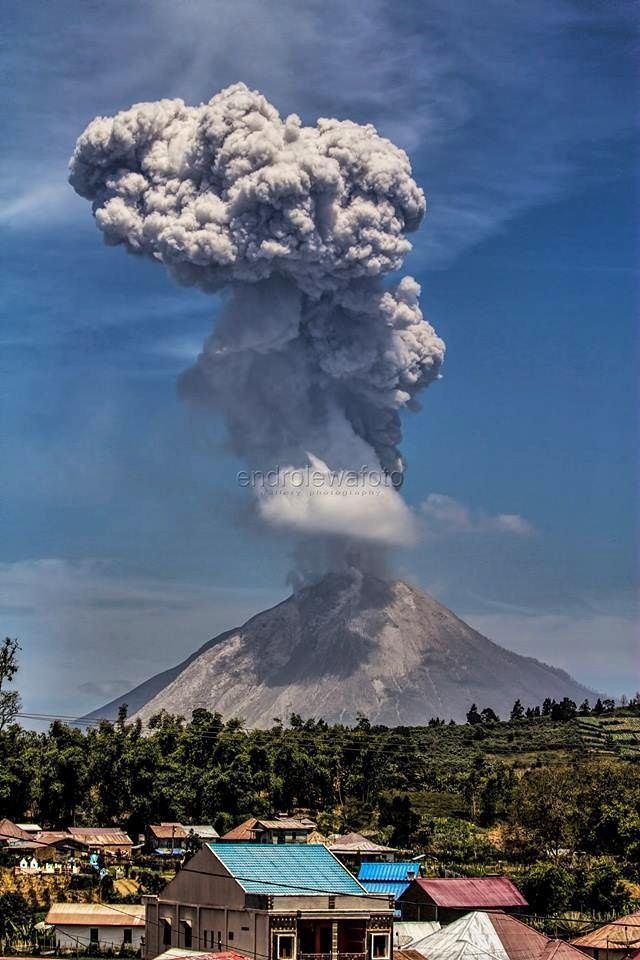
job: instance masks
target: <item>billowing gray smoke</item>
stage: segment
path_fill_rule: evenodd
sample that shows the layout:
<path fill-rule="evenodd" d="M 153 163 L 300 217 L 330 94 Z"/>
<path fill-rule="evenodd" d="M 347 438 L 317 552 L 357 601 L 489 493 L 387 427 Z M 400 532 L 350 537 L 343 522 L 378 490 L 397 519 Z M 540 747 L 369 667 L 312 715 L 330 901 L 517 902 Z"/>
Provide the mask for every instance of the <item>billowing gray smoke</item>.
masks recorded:
<path fill-rule="evenodd" d="M 411 539 L 412 517 L 396 490 L 402 479 L 400 411 L 438 375 L 445 347 L 419 311 L 419 285 L 409 276 L 386 288 L 383 275 L 399 269 L 410 246 L 405 234 L 418 226 L 425 211 L 424 195 L 412 178 L 408 156 L 370 126 L 323 118 L 306 128 L 294 114 L 283 120 L 265 97 L 238 83 L 217 94 L 208 104 L 189 108 L 180 99 L 138 104 L 114 117 L 95 119 L 79 138 L 71 163 L 70 182 L 78 193 L 93 202 L 94 217 L 108 244 L 124 244 L 129 251 L 159 260 L 178 283 L 224 294 L 224 302 L 215 326 L 193 368 L 180 378 L 182 396 L 222 411 L 234 448 L 252 470 L 272 471 L 273 485 L 257 484 L 258 510 L 269 523 L 315 535 L 393 544 Z M 370 476 L 347 491 L 342 472 L 366 469 L 393 476 L 394 486 L 375 485 Z M 321 479 L 311 482 L 299 470 L 310 464 Z"/>

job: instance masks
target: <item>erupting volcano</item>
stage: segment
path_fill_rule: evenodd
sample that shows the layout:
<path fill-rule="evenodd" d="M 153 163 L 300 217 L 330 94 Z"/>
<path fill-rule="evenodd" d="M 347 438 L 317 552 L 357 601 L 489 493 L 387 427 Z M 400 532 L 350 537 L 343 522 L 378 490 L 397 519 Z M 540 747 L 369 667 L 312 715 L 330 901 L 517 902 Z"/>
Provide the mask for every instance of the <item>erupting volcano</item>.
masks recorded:
<path fill-rule="evenodd" d="M 578 702 L 594 694 L 563 672 L 531 658 L 517 655 L 484 637 L 423 591 L 401 580 L 389 581 L 354 571 L 342 574 L 328 574 L 316 584 L 302 588 L 277 606 L 256 615 L 242 626 L 219 635 L 178 666 L 155 677 L 89 716 L 115 718 L 119 705 L 128 703 L 130 713 L 146 721 L 161 710 L 188 716 L 195 706 L 219 711 L 226 717 L 243 717 L 250 726 L 270 727 L 274 717 L 287 718 L 292 712 L 336 722 L 353 723 L 361 712 L 374 722 L 395 725 L 425 724 L 431 717 L 462 720 L 472 702 L 493 707 L 504 718 L 517 697 L 526 705 L 540 704 L 546 696 L 561 700 L 565 695 Z"/>
<path fill-rule="evenodd" d="M 400 451 L 402 410 L 416 408 L 418 393 L 439 377 L 445 345 L 422 315 L 417 281 L 407 275 L 387 283 L 384 276 L 398 272 L 411 245 L 406 235 L 418 227 L 426 209 L 424 193 L 414 180 L 407 155 L 369 125 L 327 118 L 305 127 L 295 113 L 283 119 L 261 94 L 240 83 L 221 91 L 207 103 L 192 108 L 179 99 L 139 104 L 113 117 L 95 118 L 79 138 L 71 162 L 70 183 L 89 201 L 106 242 L 161 263 L 177 283 L 222 295 L 214 327 L 194 365 L 179 378 L 180 396 L 224 418 L 232 450 L 246 466 L 256 514 L 271 530 L 292 532 L 298 540 L 292 581 L 298 588 L 288 600 L 209 642 L 186 662 L 145 683 L 120 700 L 144 720 L 162 708 L 182 714 L 201 704 L 261 727 L 293 711 L 332 720 L 354 720 L 359 710 L 380 723 L 422 723 L 435 715 L 460 718 L 473 700 L 503 711 L 517 697 L 529 705 L 549 696 L 581 697 L 588 692 L 559 671 L 495 646 L 427 595 L 404 582 L 379 579 L 388 548 L 416 541 L 417 516 L 400 495 L 405 465 Z"/>

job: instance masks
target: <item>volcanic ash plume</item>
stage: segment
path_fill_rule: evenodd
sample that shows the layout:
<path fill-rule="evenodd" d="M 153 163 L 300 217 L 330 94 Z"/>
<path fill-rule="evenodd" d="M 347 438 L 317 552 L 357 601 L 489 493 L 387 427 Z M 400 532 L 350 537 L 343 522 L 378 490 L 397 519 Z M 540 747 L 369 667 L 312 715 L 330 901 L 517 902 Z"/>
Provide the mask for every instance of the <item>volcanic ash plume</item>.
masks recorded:
<path fill-rule="evenodd" d="M 425 211 L 424 195 L 412 178 L 408 156 L 370 126 L 324 118 L 306 128 L 295 114 L 283 119 L 263 96 L 237 83 L 196 108 L 174 99 L 138 104 L 114 117 L 94 119 L 79 138 L 70 165 L 70 182 L 80 195 L 92 201 L 95 218 L 107 241 L 162 262 L 177 283 L 223 294 L 223 306 L 194 366 L 179 378 L 183 397 L 223 412 L 234 451 L 249 465 L 245 483 L 255 490 L 259 513 L 270 524 L 312 536 L 392 544 L 411 540 L 412 516 L 399 494 L 404 466 L 398 447 L 401 437 L 400 413 L 438 374 L 445 346 L 419 311 L 419 285 L 408 275 L 392 286 L 383 285 L 383 275 L 399 269 L 410 246 L 405 234 L 417 228 Z"/>

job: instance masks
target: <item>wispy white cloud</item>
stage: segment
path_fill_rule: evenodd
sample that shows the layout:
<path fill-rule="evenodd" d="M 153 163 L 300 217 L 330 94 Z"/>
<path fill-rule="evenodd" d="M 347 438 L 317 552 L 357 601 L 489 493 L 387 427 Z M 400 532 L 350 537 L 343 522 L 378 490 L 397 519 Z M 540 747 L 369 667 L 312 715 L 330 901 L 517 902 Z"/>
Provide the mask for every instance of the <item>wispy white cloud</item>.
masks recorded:
<path fill-rule="evenodd" d="M 473 509 L 447 495 L 432 492 L 421 505 L 421 511 L 427 519 L 427 531 L 433 535 L 468 534 L 504 534 L 516 536 L 530 536 L 535 532 L 533 527 L 522 515 L 504 513 L 490 514 L 478 509 Z"/>

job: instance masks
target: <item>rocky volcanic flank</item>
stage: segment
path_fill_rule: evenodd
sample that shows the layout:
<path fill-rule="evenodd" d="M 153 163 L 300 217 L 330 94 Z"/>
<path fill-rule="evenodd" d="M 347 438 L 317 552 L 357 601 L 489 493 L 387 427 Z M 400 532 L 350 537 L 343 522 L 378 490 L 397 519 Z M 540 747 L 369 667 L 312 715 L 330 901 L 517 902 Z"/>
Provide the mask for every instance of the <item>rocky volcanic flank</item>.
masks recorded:
<path fill-rule="evenodd" d="M 178 666 L 155 677 L 92 714 L 90 718 L 114 716 L 119 705 L 127 703 L 131 713 L 145 721 L 162 709 L 187 716 L 194 706 L 205 706 L 228 717 L 243 717 L 249 727 L 270 727 L 275 716 L 285 718 L 293 712 L 347 723 L 353 722 L 360 711 L 372 721 L 389 725 L 424 724 L 433 716 L 462 720 L 471 703 L 491 706 L 504 717 L 517 697 L 526 705 L 540 704 L 546 696 L 558 699 L 568 696 L 577 701 L 593 694 L 563 671 L 505 649 L 484 637 L 423 591 L 403 581 L 387 581 L 359 574 L 329 574 L 316 584 L 301 589 L 280 604 L 255 616 L 242 626 L 219 635 Z"/>

